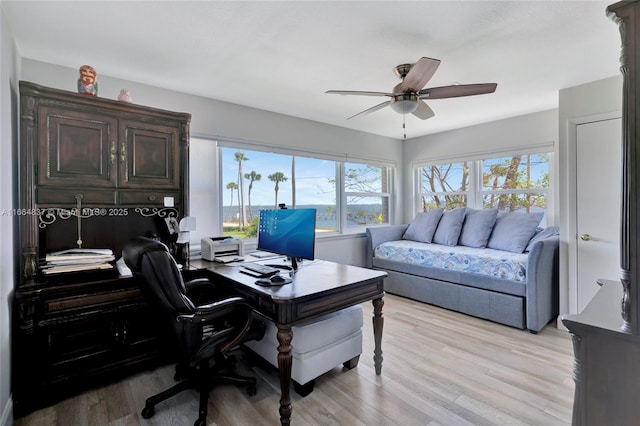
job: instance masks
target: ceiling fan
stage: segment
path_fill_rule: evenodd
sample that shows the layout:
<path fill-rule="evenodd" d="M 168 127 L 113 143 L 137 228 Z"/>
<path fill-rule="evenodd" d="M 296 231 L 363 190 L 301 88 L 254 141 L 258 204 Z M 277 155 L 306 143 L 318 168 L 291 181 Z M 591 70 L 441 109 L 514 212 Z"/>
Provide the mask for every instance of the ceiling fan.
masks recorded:
<path fill-rule="evenodd" d="M 496 90 L 497 83 L 471 84 L 460 84 L 422 89 L 432 77 L 440 64 L 441 60 L 423 57 L 414 64 L 402 64 L 395 67 L 394 72 L 402 81 L 393 88 L 392 92 L 329 90 L 325 92 L 329 94 L 375 96 L 386 96 L 390 99 L 354 115 L 348 118 L 349 119 L 370 113 L 389 106 L 395 111 L 404 115 L 410 113 L 423 120 L 433 117 L 435 113 L 422 99 L 438 99 L 459 97 L 491 93 Z"/>

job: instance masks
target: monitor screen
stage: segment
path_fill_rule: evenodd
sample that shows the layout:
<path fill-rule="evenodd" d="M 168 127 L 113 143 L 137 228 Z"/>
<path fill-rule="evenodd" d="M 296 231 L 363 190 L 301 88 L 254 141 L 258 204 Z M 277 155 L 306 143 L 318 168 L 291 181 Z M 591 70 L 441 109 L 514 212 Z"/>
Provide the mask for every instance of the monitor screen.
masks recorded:
<path fill-rule="evenodd" d="M 289 256 L 294 260 L 298 258 L 314 260 L 315 235 L 316 213 L 316 209 L 275 209 L 273 210 L 261 210 L 259 219 L 258 240 L 257 249 L 272 252 Z"/>

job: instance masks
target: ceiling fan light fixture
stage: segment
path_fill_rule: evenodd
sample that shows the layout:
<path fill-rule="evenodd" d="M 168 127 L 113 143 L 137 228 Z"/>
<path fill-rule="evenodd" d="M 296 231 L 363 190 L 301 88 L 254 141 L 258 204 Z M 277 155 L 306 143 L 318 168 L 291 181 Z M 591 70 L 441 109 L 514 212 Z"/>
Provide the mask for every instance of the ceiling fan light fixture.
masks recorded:
<path fill-rule="evenodd" d="M 418 105 L 418 97 L 414 94 L 410 93 L 408 94 L 403 94 L 395 96 L 391 102 L 390 107 L 396 112 L 402 114 L 409 114 L 413 112 L 417 109 Z"/>

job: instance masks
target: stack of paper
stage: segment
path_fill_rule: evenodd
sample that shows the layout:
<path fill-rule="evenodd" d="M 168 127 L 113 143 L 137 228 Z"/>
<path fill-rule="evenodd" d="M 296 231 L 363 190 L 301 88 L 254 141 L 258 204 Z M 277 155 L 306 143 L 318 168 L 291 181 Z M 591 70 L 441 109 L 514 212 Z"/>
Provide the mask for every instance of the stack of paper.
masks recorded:
<path fill-rule="evenodd" d="M 113 264 L 109 263 L 115 259 L 111 249 L 81 249 L 79 248 L 60 251 L 47 254 L 45 258 L 45 264 L 41 267 L 44 274 L 50 274 L 82 271 L 104 269 L 113 269 Z"/>

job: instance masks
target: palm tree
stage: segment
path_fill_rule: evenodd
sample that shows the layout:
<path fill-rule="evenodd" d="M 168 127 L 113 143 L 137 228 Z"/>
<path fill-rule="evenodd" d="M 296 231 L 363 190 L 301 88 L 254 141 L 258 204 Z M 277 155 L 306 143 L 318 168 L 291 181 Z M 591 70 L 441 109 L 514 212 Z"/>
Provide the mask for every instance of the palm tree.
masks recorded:
<path fill-rule="evenodd" d="M 275 206 L 277 209 L 278 205 L 278 199 L 279 183 L 288 180 L 282 172 L 276 172 L 268 176 L 269 180 L 276 183 L 275 184 Z"/>
<path fill-rule="evenodd" d="M 246 223 L 246 211 L 244 201 L 244 190 L 243 167 L 242 169 L 243 161 L 249 160 L 243 152 L 235 152 L 235 159 L 238 163 L 238 174 L 239 196 L 240 213 L 239 222 L 239 229 L 243 230 Z"/>
<path fill-rule="evenodd" d="M 237 189 L 238 189 L 238 187 L 237 183 L 233 182 L 228 182 L 225 188 L 230 190 L 230 207 L 232 207 L 233 201 L 233 191 Z"/>
<path fill-rule="evenodd" d="M 251 193 L 253 186 L 253 182 L 261 180 L 261 174 L 258 173 L 252 170 L 251 172 L 244 175 L 245 179 L 249 179 L 248 196 L 249 218 L 249 222 L 251 222 L 253 218 L 252 216 L 251 199 Z"/>

